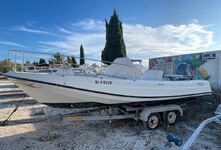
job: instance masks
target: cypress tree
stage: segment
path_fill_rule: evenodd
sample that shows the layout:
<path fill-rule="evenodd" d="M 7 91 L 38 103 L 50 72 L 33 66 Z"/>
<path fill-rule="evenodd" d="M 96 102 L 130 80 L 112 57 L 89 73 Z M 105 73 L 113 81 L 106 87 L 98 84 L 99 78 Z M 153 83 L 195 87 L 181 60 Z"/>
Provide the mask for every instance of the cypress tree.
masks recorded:
<path fill-rule="evenodd" d="M 80 65 L 81 65 L 85 64 L 84 51 L 82 44 L 81 43 L 80 50 Z"/>
<path fill-rule="evenodd" d="M 123 37 L 123 32 L 122 23 L 119 19 L 119 18 L 117 14 L 115 9 L 113 13 L 113 14 L 110 19 L 109 24 L 107 20 L 105 20 L 106 26 L 106 43 L 103 51 L 102 52 L 101 57 L 102 61 L 110 61 L 111 63 L 115 59 L 119 57 L 126 57 L 126 48 Z M 105 63 L 108 64 L 110 63 Z"/>

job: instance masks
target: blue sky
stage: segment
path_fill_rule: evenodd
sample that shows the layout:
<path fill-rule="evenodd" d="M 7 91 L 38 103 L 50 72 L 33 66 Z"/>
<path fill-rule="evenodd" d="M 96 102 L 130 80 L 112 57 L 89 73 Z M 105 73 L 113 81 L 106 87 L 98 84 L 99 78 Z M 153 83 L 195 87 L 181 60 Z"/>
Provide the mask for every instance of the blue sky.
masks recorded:
<path fill-rule="evenodd" d="M 79 50 L 80 44 L 83 44 L 85 51 L 87 57 L 100 59 L 100 55 L 105 43 L 105 35 L 104 18 L 109 19 L 115 7 L 123 23 L 124 35 L 128 56 L 131 58 L 139 58 L 145 60 L 151 57 L 155 57 L 176 54 L 194 52 L 221 49 L 221 16 L 220 12 L 221 8 L 221 1 L 217 0 L 148 0 L 94 0 L 19 0 L 0 0 L 0 59 L 9 58 L 8 49 L 32 50 L 42 52 L 51 52 L 49 53 L 60 52 L 66 54 L 79 55 Z"/>

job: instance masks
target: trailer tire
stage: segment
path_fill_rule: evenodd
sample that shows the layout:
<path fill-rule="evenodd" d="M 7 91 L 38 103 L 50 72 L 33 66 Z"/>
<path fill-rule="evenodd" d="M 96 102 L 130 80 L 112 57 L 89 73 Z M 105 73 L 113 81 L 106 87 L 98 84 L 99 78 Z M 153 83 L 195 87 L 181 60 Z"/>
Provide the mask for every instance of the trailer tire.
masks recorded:
<path fill-rule="evenodd" d="M 170 126 L 171 125 L 175 123 L 176 122 L 178 115 L 177 117 L 177 112 L 175 111 L 172 111 L 168 112 L 166 116 L 167 122 Z"/>
<path fill-rule="evenodd" d="M 159 114 L 157 113 L 151 113 L 153 114 L 149 114 L 151 115 L 149 116 L 146 124 L 147 128 L 151 129 L 152 130 L 158 128 L 161 122 L 161 119 Z"/>

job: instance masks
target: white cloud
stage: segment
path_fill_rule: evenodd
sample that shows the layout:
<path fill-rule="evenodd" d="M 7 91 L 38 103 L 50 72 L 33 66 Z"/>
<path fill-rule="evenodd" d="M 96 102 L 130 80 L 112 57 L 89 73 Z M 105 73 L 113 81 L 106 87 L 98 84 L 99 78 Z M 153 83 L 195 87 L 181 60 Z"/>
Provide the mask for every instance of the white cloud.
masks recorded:
<path fill-rule="evenodd" d="M 32 26 L 33 24 L 33 22 L 29 21 L 27 21 L 26 24 L 28 26 Z"/>
<path fill-rule="evenodd" d="M 58 31 L 64 33 L 69 34 L 73 34 L 73 32 L 62 27 L 57 26 Z"/>
<path fill-rule="evenodd" d="M 31 33 L 42 34 L 49 35 L 53 35 L 53 34 L 49 32 L 44 30 L 34 29 L 28 28 L 24 26 L 19 26 L 21 27 L 16 27 L 15 30 L 20 31 Z"/>
<path fill-rule="evenodd" d="M 198 22 L 194 21 L 193 23 L 178 25 L 163 25 L 158 27 L 154 27 L 137 24 L 123 24 L 124 36 L 128 56 L 132 58 L 136 58 L 147 59 L 151 57 L 155 57 L 169 55 L 179 54 L 184 53 L 197 52 L 203 49 L 208 48 L 213 45 L 213 31 L 208 31 L 205 26 L 199 24 Z M 92 19 L 87 20 L 72 24 L 70 30 L 62 28 L 59 28 L 59 32 L 68 33 L 64 39 L 55 41 L 40 41 L 39 43 L 44 47 L 46 51 L 60 51 L 67 54 L 71 54 L 78 55 L 79 51 L 80 44 L 83 44 L 85 51 L 86 56 L 92 56 L 96 58 L 100 58 L 101 51 L 104 47 L 105 43 L 105 26 L 104 22 L 96 21 Z M 73 32 L 72 28 L 74 26 L 75 32 Z M 75 31 L 78 29 L 78 32 Z"/>
<path fill-rule="evenodd" d="M 24 45 L 13 42 L 7 41 L 0 41 L 0 44 L 5 45 L 13 46 L 20 47 L 26 47 Z"/>
<path fill-rule="evenodd" d="M 175 54 L 180 53 L 187 53 L 191 52 L 198 51 L 201 49 L 207 48 L 213 44 L 213 32 L 209 31 L 206 30 L 204 26 L 198 24 L 192 23 L 191 24 L 179 25 L 176 26 L 172 25 L 165 25 L 158 27 L 154 28 L 149 26 L 139 25 L 141 24 L 134 25 L 124 24 L 124 35 L 126 44 L 128 49 L 130 49 L 129 53 L 130 52 L 134 53 L 138 52 L 145 52 L 148 54 L 148 50 L 154 51 L 160 55 L 161 55 L 161 53 Z"/>
<path fill-rule="evenodd" d="M 96 33 L 85 34 L 81 33 L 77 33 L 72 35 L 67 36 L 64 40 L 60 41 L 39 41 L 38 43 L 44 46 L 44 50 L 47 51 L 56 51 L 56 50 L 66 54 L 78 55 L 79 53 L 80 46 L 82 43 L 85 50 L 85 54 L 87 55 L 97 54 L 99 55 L 105 43 L 104 42 L 105 36 L 103 32 L 102 34 Z"/>
<path fill-rule="evenodd" d="M 72 24 L 72 27 L 76 28 L 80 28 L 86 30 L 100 31 L 104 31 L 105 27 L 103 22 L 102 21 L 98 21 L 91 19 L 88 19 L 75 23 Z"/>

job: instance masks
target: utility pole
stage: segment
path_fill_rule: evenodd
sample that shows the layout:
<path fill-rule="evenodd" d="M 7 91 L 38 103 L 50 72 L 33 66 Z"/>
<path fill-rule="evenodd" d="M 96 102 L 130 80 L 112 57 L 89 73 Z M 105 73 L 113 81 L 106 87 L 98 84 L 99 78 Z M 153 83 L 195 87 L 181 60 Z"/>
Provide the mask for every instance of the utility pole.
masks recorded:
<path fill-rule="evenodd" d="M 15 52 L 15 62 L 14 67 L 15 65 L 14 69 L 16 70 L 14 70 L 16 73 L 17 69 L 17 49 Z"/>
<path fill-rule="evenodd" d="M 23 53 L 22 66 L 22 72 L 24 72 L 24 53 Z"/>

